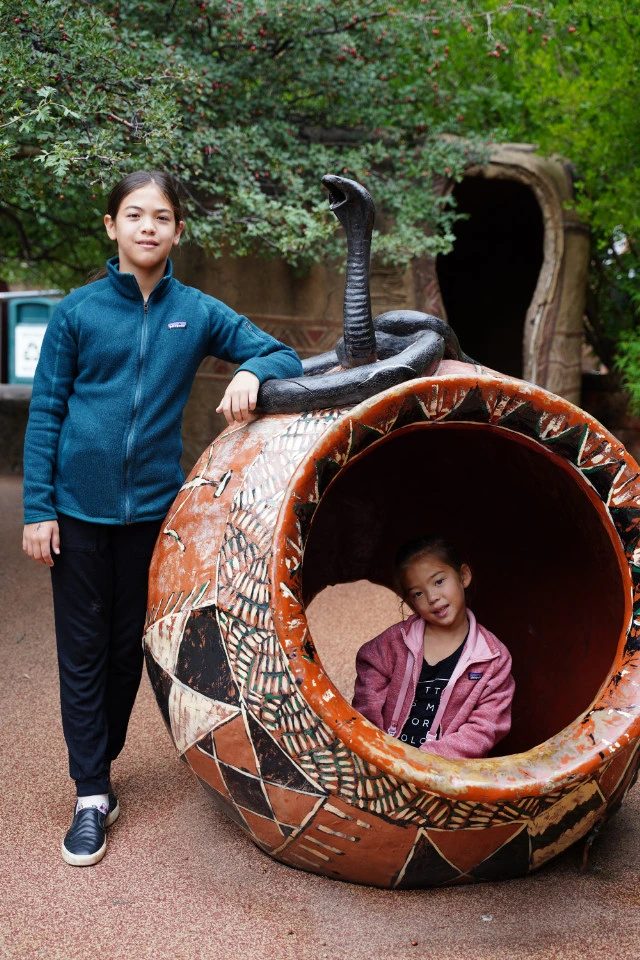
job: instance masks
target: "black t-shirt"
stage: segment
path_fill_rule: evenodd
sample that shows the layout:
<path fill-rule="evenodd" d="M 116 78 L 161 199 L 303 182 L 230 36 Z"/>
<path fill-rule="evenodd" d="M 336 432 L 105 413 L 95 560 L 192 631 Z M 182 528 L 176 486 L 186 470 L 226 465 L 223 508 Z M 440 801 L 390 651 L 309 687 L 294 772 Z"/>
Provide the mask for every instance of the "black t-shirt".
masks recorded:
<path fill-rule="evenodd" d="M 426 740 L 432 724 L 438 710 L 442 693 L 450 678 L 460 657 L 464 644 L 464 640 L 455 651 L 437 664 L 432 666 L 424 658 L 414 698 L 409 716 L 399 736 L 400 741 L 419 748 Z"/>

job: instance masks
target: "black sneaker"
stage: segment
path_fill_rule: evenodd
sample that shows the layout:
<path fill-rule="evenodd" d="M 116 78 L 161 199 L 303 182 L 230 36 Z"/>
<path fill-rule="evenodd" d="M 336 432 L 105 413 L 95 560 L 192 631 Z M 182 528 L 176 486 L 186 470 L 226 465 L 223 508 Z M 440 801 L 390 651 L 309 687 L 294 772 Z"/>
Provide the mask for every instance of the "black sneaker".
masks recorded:
<path fill-rule="evenodd" d="M 119 818 L 120 810 L 118 800 L 111 785 L 109 785 L 108 796 L 109 806 L 105 821 L 105 828 L 110 826 Z"/>
<path fill-rule="evenodd" d="M 86 807 L 76 812 L 71 825 L 62 844 L 62 856 L 65 862 L 74 866 L 86 866 L 95 864 L 102 859 L 106 851 L 106 839 L 105 826 L 106 814 L 96 807 Z"/>

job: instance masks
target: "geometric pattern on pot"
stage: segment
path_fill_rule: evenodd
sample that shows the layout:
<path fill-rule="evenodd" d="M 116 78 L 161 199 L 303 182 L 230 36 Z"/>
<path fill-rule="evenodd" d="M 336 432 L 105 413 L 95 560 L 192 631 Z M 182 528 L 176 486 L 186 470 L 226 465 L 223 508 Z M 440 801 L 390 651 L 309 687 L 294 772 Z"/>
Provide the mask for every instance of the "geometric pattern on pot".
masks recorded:
<path fill-rule="evenodd" d="M 635 607 L 640 601 L 636 566 L 640 501 L 637 469 L 620 444 L 580 410 L 529 385 L 496 377 L 463 376 L 432 377 L 388 391 L 352 409 L 269 417 L 222 434 L 199 459 L 169 513 L 151 566 L 149 606 L 144 643 L 149 675 L 160 709 L 180 755 L 217 804 L 267 853 L 292 866 L 346 880 L 390 887 L 427 886 L 522 875 L 590 831 L 622 798 L 632 784 L 639 764 L 638 629 L 629 609 L 629 625 L 610 675 L 581 723 L 580 741 L 572 727 L 526 754 L 487 761 L 449 761 L 404 747 L 356 714 L 325 675 L 309 634 L 301 598 L 301 567 L 308 524 L 327 484 L 350 462 L 371 445 L 412 424 L 470 422 L 512 432 L 526 443 L 543 444 L 581 477 L 618 532 Z M 553 767 L 553 757 L 564 750 L 563 769 Z"/>
<path fill-rule="evenodd" d="M 401 429 L 417 424 L 473 423 L 515 435 L 521 442 L 546 449 L 585 487 L 590 499 L 615 534 L 628 601 L 624 630 L 611 671 L 587 713 L 545 744 L 524 754 L 520 773 L 510 758 L 496 758 L 488 765 L 483 761 L 455 761 L 454 783 L 462 770 L 467 790 L 474 796 L 521 796 L 535 785 L 541 794 L 599 769 L 604 760 L 640 734 L 640 674 L 640 478 L 638 467 L 619 442 L 592 418 L 571 404 L 523 381 L 459 376 L 425 379 L 384 393 L 354 408 L 326 433 L 292 479 L 276 530 L 273 575 L 276 624 L 297 624 L 280 636 L 300 689 L 327 724 L 343 729 L 343 739 L 369 760 L 396 774 L 401 772 L 407 755 L 415 766 L 415 752 L 368 724 L 362 728 L 322 670 L 307 629 L 301 595 L 301 563 L 292 569 L 289 554 L 302 556 L 313 515 L 325 490 L 318 468 L 333 482 L 341 471 L 366 449 Z M 450 766 L 445 759 L 433 757 L 414 781 L 433 787 L 432 777 L 448 782 Z M 550 769 L 547 757 L 560 751 L 564 759 L 560 768 Z"/>

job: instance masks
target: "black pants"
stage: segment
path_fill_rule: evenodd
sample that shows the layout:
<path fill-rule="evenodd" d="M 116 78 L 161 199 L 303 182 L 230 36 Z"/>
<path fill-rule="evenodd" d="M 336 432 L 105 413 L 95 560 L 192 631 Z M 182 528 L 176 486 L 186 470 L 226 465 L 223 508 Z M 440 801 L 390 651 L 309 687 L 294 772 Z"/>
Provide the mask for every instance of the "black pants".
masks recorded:
<path fill-rule="evenodd" d="M 63 730 L 69 753 L 69 773 L 76 782 L 78 797 L 107 792 L 110 775 L 110 765 L 123 748 L 128 724 L 141 678 L 143 661 L 142 638 L 146 608 L 148 569 L 161 520 L 124 526 L 90 523 L 66 516 L 59 516 L 61 552 L 51 569 L 60 682 Z"/>

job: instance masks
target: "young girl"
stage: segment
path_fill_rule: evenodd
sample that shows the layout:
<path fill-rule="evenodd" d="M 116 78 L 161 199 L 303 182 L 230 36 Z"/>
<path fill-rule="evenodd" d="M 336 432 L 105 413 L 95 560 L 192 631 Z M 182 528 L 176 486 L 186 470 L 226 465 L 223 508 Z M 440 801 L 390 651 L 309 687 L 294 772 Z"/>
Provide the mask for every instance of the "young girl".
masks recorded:
<path fill-rule="evenodd" d="M 472 579 L 470 567 L 461 561 L 451 546 L 439 536 L 413 540 L 401 547 L 396 560 L 395 575 L 397 592 L 413 611 L 413 616 L 394 625 L 359 649 L 356 662 L 357 673 L 353 706 L 376 726 L 408 744 L 430 753 L 452 758 L 477 758 L 486 756 L 490 749 L 510 731 L 511 705 L 515 687 L 511 672 L 511 658 L 505 646 L 489 631 L 477 623 L 473 614 L 466 606 L 465 591 Z"/>
<path fill-rule="evenodd" d="M 106 851 L 105 828 L 115 821 L 120 811 L 110 780 L 110 765 L 122 749 L 142 670 L 142 636 L 146 605 L 148 567 L 161 522 L 184 480 L 180 465 L 182 415 L 198 365 L 207 354 L 240 364 L 219 406 L 229 424 L 252 418 L 259 386 L 266 379 L 299 376 L 303 370 L 295 352 L 264 333 L 221 302 L 173 279 L 169 253 L 178 243 L 184 227 L 177 192 L 168 174 L 141 170 L 126 177 L 112 190 L 104 220 L 108 236 L 117 243 L 118 256 L 108 261 L 106 277 L 74 291 L 58 305 L 48 325 L 34 381 L 24 455 L 24 551 L 35 560 L 51 567 L 64 734 L 69 752 L 70 776 L 76 781 L 77 801 L 72 824 L 63 841 L 62 854 L 66 863 L 82 866 L 97 863 Z"/>

